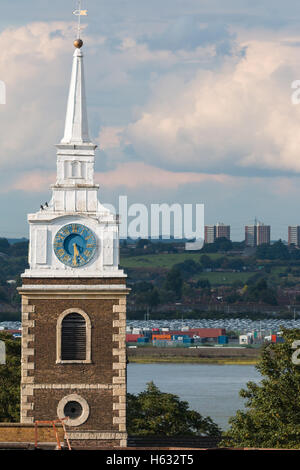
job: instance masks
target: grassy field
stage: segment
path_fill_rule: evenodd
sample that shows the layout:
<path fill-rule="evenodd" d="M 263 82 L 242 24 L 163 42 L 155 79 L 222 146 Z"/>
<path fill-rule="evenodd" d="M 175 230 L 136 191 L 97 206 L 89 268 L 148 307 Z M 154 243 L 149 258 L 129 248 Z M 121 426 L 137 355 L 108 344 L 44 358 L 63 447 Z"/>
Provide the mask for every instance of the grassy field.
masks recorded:
<path fill-rule="evenodd" d="M 170 254 L 153 254 L 128 257 L 121 257 L 121 265 L 126 271 L 126 268 L 139 269 L 164 269 L 169 270 L 176 264 L 184 262 L 186 260 L 192 260 L 199 263 L 201 255 L 199 252 L 182 252 L 184 253 Z M 230 285 L 235 281 L 241 281 L 245 284 L 249 278 L 260 271 L 252 271 L 250 272 L 205 272 L 197 274 L 193 277 L 195 280 L 208 279 L 211 284 L 216 286 L 223 285 Z M 282 284 L 287 280 L 295 282 L 300 282 L 300 278 L 290 275 L 287 277 L 281 277 L 280 275 L 286 272 L 286 266 L 274 266 L 270 274 L 266 275 L 269 279 L 277 284 Z M 226 256 L 225 254 L 212 253 L 207 254 L 211 259 L 215 259 Z M 233 259 L 234 257 L 227 256 L 229 259 Z"/>
<path fill-rule="evenodd" d="M 245 284 L 250 277 L 251 277 L 256 273 L 252 272 L 204 272 L 199 274 L 194 277 L 195 280 L 206 279 L 213 285 L 231 285 L 235 281 L 241 281 Z"/>
<path fill-rule="evenodd" d="M 201 255 L 197 252 L 198 253 L 193 253 L 185 252 L 187 253 L 167 254 L 154 254 L 138 256 L 126 257 L 121 257 L 121 266 L 126 269 L 127 268 L 148 268 L 146 267 L 155 268 L 162 268 L 171 269 L 173 265 L 184 262 L 186 260 L 193 260 L 199 263 Z M 214 253 L 209 255 L 211 259 L 216 259 L 225 255 L 223 255 Z"/>

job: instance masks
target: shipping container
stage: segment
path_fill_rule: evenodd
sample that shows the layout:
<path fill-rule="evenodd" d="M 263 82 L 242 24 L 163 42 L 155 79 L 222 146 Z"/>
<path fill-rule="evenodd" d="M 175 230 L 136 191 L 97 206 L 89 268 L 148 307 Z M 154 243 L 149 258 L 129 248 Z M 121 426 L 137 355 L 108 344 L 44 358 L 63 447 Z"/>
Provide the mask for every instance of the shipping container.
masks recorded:
<path fill-rule="evenodd" d="M 141 337 L 137 339 L 137 342 L 140 343 L 149 343 L 149 337 Z"/>
<path fill-rule="evenodd" d="M 173 335 L 171 336 L 172 340 L 181 341 L 183 341 L 184 338 L 189 338 L 189 336 L 187 335 Z"/>
<path fill-rule="evenodd" d="M 142 329 L 138 328 L 134 328 L 133 327 L 132 334 L 137 334 L 141 335 L 142 333 Z"/>
<path fill-rule="evenodd" d="M 171 335 L 169 334 L 156 334 L 152 335 L 152 340 L 171 340 Z"/>
<path fill-rule="evenodd" d="M 218 344 L 228 344 L 228 336 L 222 335 L 223 336 L 219 336 L 218 339 Z"/>
<path fill-rule="evenodd" d="M 148 330 L 144 330 L 143 332 L 145 337 L 151 338 L 152 336 L 152 331 Z"/>
<path fill-rule="evenodd" d="M 137 342 L 139 337 L 140 339 L 142 336 L 143 335 L 133 334 L 126 334 L 126 342 Z"/>
<path fill-rule="evenodd" d="M 209 338 L 213 338 L 217 339 L 218 337 L 219 336 L 226 335 L 226 329 L 222 328 L 194 328 L 187 331 L 183 329 L 181 330 L 174 330 L 170 331 L 171 336 L 172 335 L 187 335 L 191 337 L 198 336 L 202 338 L 202 337 Z"/>
<path fill-rule="evenodd" d="M 271 338 L 271 342 L 274 343 L 282 343 L 284 342 L 284 338 L 280 337 L 282 336 L 272 335 Z"/>
<path fill-rule="evenodd" d="M 190 344 L 194 343 L 194 338 L 183 338 L 183 343 L 189 343 Z"/>

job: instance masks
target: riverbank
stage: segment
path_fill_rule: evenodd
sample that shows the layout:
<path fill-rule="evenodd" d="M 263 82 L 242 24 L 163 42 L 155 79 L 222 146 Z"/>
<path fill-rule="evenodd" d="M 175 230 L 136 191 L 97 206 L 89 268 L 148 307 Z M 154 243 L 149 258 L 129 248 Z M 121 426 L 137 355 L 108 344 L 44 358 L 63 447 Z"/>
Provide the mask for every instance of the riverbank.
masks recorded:
<path fill-rule="evenodd" d="M 167 348 L 145 347 L 140 347 L 138 348 L 127 348 L 127 357 L 129 363 L 145 364 L 162 363 L 178 363 L 201 364 L 237 365 L 255 365 L 257 362 L 260 355 L 260 348 L 238 348 L 234 347 L 218 348 L 209 347 L 193 348 Z"/>

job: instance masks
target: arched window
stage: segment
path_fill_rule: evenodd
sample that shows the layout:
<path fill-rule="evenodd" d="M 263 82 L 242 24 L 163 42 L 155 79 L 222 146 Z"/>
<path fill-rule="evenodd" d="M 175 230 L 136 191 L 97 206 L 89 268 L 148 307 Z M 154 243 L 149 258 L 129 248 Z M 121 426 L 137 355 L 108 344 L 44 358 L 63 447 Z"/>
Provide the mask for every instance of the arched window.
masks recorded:
<path fill-rule="evenodd" d="M 81 178 L 81 162 L 77 161 L 73 161 L 71 164 L 71 177 L 74 178 Z"/>
<path fill-rule="evenodd" d="M 88 315 L 80 309 L 68 309 L 59 316 L 57 324 L 57 363 L 91 363 L 91 324 Z"/>
<path fill-rule="evenodd" d="M 64 317 L 62 323 L 61 346 L 61 360 L 86 360 L 86 323 L 84 318 L 80 314 L 76 313 L 71 313 Z"/>

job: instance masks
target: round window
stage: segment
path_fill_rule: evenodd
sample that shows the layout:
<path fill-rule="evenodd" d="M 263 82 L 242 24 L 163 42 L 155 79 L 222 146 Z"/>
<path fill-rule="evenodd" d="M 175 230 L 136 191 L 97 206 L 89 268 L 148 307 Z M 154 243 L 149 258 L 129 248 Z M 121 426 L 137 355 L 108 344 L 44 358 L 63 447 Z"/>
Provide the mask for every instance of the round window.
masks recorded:
<path fill-rule="evenodd" d="M 74 420 L 78 418 L 82 415 L 83 411 L 83 409 L 80 403 L 75 401 L 71 401 L 67 403 L 64 408 L 64 415 L 72 420 Z"/>
<path fill-rule="evenodd" d="M 59 419 L 63 419 L 68 418 L 65 423 L 69 426 L 77 427 L 81 425 L 86 422 L 89 416 L 90 411 L 89 406 L 86 400 L 78 394 L 74 393 L 66 396 L 61 399 L 58 404 L 57 409 L 57 414 Z"/>

